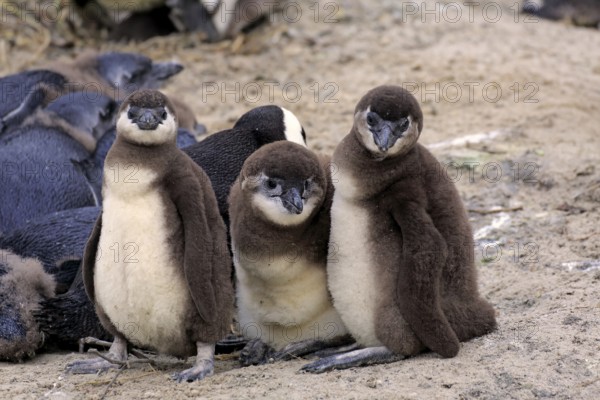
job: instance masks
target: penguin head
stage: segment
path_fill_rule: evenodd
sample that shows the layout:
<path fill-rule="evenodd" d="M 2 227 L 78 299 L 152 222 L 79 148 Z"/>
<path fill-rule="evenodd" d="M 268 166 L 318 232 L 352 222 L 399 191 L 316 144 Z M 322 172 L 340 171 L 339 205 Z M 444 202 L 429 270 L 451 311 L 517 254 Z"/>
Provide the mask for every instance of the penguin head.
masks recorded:
<path fill-rule="evenodd" d="M 241 188 L 245 195 L 245 201 L 249 201 L 253 209 L 270 222 L 277 225 L 288 226 L 298 225 L 308 220 L 320 206 L 324 199 L 327 188 L 327 180 L 326 173 L 320 164 L 316 155 L 301 145 L 287 141 L 278 141 L 264 146 L 255 152 L 245 161 L 240 177 Z"/>
<path fill-rule="evenodd" d="M 243 130 L 252 132 L 261 145 L 279 140 L 287 140 L 302 145 L 306 147 L 306 137 L 304 129 L 296 116 L 290 111 L 282 107 L 274 105 L 267 105 L 254 108 L 240 117 L 234 126 L 235 130 Z"/>
<path fill-rule="evenodd" d="M 133 93 L 124 100 L 120 108 L 116 126 L 117 130 L 117 135 L 132 143 L 149 146 L 162 144 L 170 142 L 175 143 L 177 132 L 177 118 L 172 104 L 166 96 L 157 90 L 145 89 Z"/>
<path fill-rule="evenodd" d="M 149 58 L 139 54 L 134 53 L 114 52 L 110 52 L 99 55 L 96 60 L 96 69 L 99 75 L 111 85 L 128 95 L 139 89 L 147 88 L 156 89 L 166 80 L 172 76 L 177 74 L 184 68 L 181 64 L 173 62 L 154 62 Z"/>
<path fill-rule="evenodd" d="M 91 134 L 95 138 L 99 138 L 114 125 L 118 105 L 113 99 L 100 93 L 91 94 L 87 92 L 72 92 L 59 97 L 48 105 L 46 109 L 52 112 L 73 126 Z"/>
<path fill-rule="evenodd" d="M 398 86 L 380 86 L 371 90 L 360 100 L 355 109 L 354 124 L 354 129 L 360 141 L 366 149 L 373 153 L 376 159 L 381 160 L 393 156 L 405 154 L 414 146 L 420 135 L 423 124 L 423 115 L 417 100 L 410 92 Z"/>

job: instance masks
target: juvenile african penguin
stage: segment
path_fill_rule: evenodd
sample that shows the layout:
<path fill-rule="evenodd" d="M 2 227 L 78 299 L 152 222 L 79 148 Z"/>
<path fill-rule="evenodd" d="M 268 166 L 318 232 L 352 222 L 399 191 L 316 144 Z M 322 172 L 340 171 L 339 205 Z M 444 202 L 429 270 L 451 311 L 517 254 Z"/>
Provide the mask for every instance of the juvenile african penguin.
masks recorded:
<path fill-rule="evenodd" d="M 333 190 L 328 171 L 329 159 L 320 159 L 304 146 L 287 141 L 280 141 L 263 146 L 247 159 L 238 179 L 232 187 L 230 196 L 231 236 L 237 282 L 236 288 L 241 332 L 251 341 L 241 354 L 241 363 L 245 365 L 263 363 L 269 358 L 280 359 L 307 354 L 323 347 L 326 343 L 339 342 L 347 333 L 339 315 L 333 307 L 327 287 L 326 270 L 330 219 L 329 212 Z"/>
<path fill-rule="evenodd" d="M 244 161 L 253 153 L 262 146 L 272 142 L 286 140 L 306 146 L 306 137 L 303 127 L 295 115 L 287 109 L 274 105 L 268 105 L 255 108 L 242 115 L 232 128 L 212 134 L 198 143 L 182 149 L 187 154 L 207 173 L 213 186 L 219 206 L 219 210 L 227 226 L 229 226 L 228 204 L 227 200 L 231 187 L 241 171 Z"/>
<path fill-rule="evenodd" d="M 108 355 L 112 360 L 127 360 L 127 342 L 177 356 L 188 356 L 197 353 L 195 366 L 174 376 L 179 381 L 192 381 L 212 374 L 215 343 L 227 334 L 232 320 L 234 294 L 230 278 L 231 261 L 226 246 L 226 233 L 208 177 L 197 165 L 176 147 L 177 121 L 169 98 L 157 91 L 143 90 L 134 93 L 122 103 L 117 123 L 117 138 L 106 157 L 103 184 L 103 209 L 86 246 L 83 262 L 83 278 L 87 294 L 96 306 L 97 314 L 104 327 L 115 336 Z M 73 373 L 92 373 L 116 366 L 102 359 L 73 362 L 67 367 Z M 116 244 L 122 250 L 118 255 L 112 254 Z"/>
<path fill-rule="evenodd" d="M 423 116 L 417 100 L 407 91 L 397 86 L 380 86 L 369 91 L 356 106 L 353 129 L 336 148 L 332 161 L 337 168 L 334 199 L 332 203 L 330 249 L 335 249 L 336 262 L 327 263 L 328 282 L 335 306 L 351 334 L 364 349 L 319 360 L 304 367 L 304 371 L 317 372 L 379 362 L 389 362 L 417 354 L 427 348 L 445 357 L 453 357 L 459 352 L 459 343 L 492 331 L 496 325 L 494 308 L 478 294 L 472 233 L 465 210 L 454 184 L 445 176 L 438 174 L 442 169 L 430 152 L 417 142 L 423 126 Z"/>
<path fill-rule="evenodd" d="M 136 53 L 114 52 L 101 53 L 89 52 L 69 62 L 59 61 L 49 64 L 43 69 L 27 71 L 0 78 L 0 134 L 18 126 L 37 109 L 65 94 L 83 91 L 92 98 L 99 93 L 119 101 L 136 90 L 147 88 L 155 89 L 160 87 L 165 81 L 182 70 L 183 65 L 173 62 L 154 62 L 149 58 Z M 181 125 L 192 130 L 193 126 Z M 186 121 L 191 120 L 187 116 Z"/>
<path fill-rule="evenodd" d="M 91 137 L 95 127 L 91 126 L 72 127 L 67 120 L 55 116 L 50 119 L 50 126 L 38 122 L 19 127 L 0 138 L 0 159 L 3 167 L 0 174 L 0 234 L 6 234 L 30 221 L 52 212 L 95 205 L 94 194 L 88 182 L 73 162 L 81 161 L 89 157 L 89 151 L 74 137 Z M 75 115 L 83 119 L 96 122 L 97 126 L 104 126 L 105 122 L 95 107 L 79 108 L 76 103 L 72 103 L 76 110 Z"/>

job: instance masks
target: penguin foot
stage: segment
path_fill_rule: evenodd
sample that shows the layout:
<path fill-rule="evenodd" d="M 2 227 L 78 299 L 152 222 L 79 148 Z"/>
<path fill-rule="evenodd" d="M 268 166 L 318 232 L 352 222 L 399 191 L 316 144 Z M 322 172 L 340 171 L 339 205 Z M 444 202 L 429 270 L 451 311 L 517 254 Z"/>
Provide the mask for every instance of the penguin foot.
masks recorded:
<path fill-rule="evenodd" d="M 105 372 L 111 369 L 119 368 L 121 364 L 112 363 L 102 358 L 99 357 L 92 359 L 75 361 L 67 365 L 66 372 L 73 374 L 95 374 Z"/>
<path fill-rule="evenodd" d="M 67 372 L 74 374 L 94 374 L 106 371 L 113 368 L 117 368 L 123 365 L 127 359 L 127 343 L 124 337 L 116 334 L 114 340 L 107 354 L 97 358 L 85 360 L 81 360 L 68 364 L 66 368 Z"/>
<path fill-rule="evenodd" d="M 191 382 L 205 378 L 212 375 L 214 371 L 214 363 L 212 359 L 210 360 L 201 360 L 194 365 L 194 367 L 190 368 L 179 373 L 172 374 L 172 379 L 177 381 L 178 383 L 185 382 Z"/>
<path fill-rule="evenodd" d="M 309 355 L 311 356 L 319 358 L 319 359 L 328 357 L 339 354 L 346 353 L 352 351 L 357 350 L 362 348 L 362 346 L 355 342 L 348 345 L 340 346 L 336 347 L 332 347 L 317 351 Z"/>
<path fill-rule="evenodd" d="M 355 342 L 348 334 L 344 336 L 337 337 L 327 340 L 320 340 L 310 339 L 298 342 L 288 344 L 283 349 L 272 354 L 270 358 L 276 361 L 283 361 L 312 354 L 321 351 L 325 351 L 334 347 L 337 348 L 340 346 Z"/>
<path fill-rule="evenodd" d="M 172 375 L 172 379 L 176 380 L 178 383 L 183 382 L 191 382 L 202 379 L 213 374 L 214 370 L 214 362 L 215 344 L 213 343 L 196 342 L 197 348 L 197 355 L 194 367 Z"/>
<path fill-rule="evenodd" d="M 302 367 L 300 371 L 318 374 L 336 369 L 338 370 L 369 365 L 384 364 L 399 361 L 405 358 L 404 356 L 392 353 L 390 350 L 383 346 L 381 347 L 373 347 L 357 350 L 320 359 Z"/>
<path fill-rule="evenodd" d="M 240 365 L 244 367 L 252 365 L 258 365 L 265 364 L 273 353 L 274 351 L 271 347 L 261 340 L 259 339 L 253 339 L 248 342 L 241 352 L 239 360 L 240 361 Z"/>

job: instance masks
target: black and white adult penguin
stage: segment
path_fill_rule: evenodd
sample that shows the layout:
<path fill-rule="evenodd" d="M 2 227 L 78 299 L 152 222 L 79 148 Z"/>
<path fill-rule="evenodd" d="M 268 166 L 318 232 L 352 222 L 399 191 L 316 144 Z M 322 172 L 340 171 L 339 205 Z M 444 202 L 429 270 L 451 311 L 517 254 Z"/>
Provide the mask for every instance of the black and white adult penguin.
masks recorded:
<path fill-rule="evenodd" d="M 233 311 L 233 290 L 230 278 L 231 261 L 226 246 L 226 228 L 219 214 L 215 197 L 207 175 L 175 146 L 177 123 L 173 107 L 168 98 L 158 91 L 144 90 L 133 93 L 123 102 L 117 122 L 117 138 L 106 158 L 103 185 L 103 210 L 87 243 L 83 261 L 83 278 L 88 295 L 95 305 L 98 316 L 104 327 L 115 336 L 108 354 L 111 359 L 122 361 L 127 360 L 127 342 L 177 356 L 197 354 L 195 366 L 174 376 L 179 381 L 192 381 L 213 374 L 215 343 L 229 332 Z M 80 361 L 70 364 L 68 368 L 73 373 L 92 373 L 116 366 L 102 359 Z M 116 243 L 122 252 L 116 258 L 111 253 Z M 118 180 L 109 170 L 121 170 Z"/>
<path fill-rule="evenodd" d="M 273 12 L 279 1 L 261 0 L 220 0 L 216 1 L 208 0 L 166 0 L 167 5 L 171 8 L 171 18 L 178 30 L 183 31 L 202 31 L 206 33 L 209 41 L 215 41 L 233 38 L 241 32 L 251 28 Z"/>
<path fill-rule="evenodd" d="M 231 236 L 237 282 L 236 289 L 239 315 L 238 319 L 243 335 L 252 340 L 242 352 L 240 360 L 243 365 L 264 363 L 268 358 L 280 359 L 303 355 L 320 349 L 328 343 L 342 344 L 347 331 L 332 303 L 327 287 L 326 271 L 330 221 L 330 210 L 333 188 L 329 174 L 329 158 L 319 158 L 304 146 L 287 141 L 280 141 L 263 146 L 247 159 L 238 179 L 232 187 L 230 196 Z"/>
<path fill-rule="evenodd" d="M 227 200 L 231 187 L 238 176 L 246 159 L 253 153 L 262 146 L 269 143 L 286 140 L 306 146 L 306 137 L 305 132 L 299 120 L 290 110 L 274 105 L 267 105 L 254 108 L 241 116 L 232 128 L 212 134 L 198 143 L 183 149 L 207 174 L 210 179 L 217 198 L 220 212 L 227 226 L 229 226 L 228 205 Z"/>
<path fill-rule="evenodd" d="M 332 161 L 337 168 L 334 199 L 332 203 L 330 249 L 335 250 L 336 262 L 328 263 L 328 282 L 335 306 L 351 334 L 364 349 L 319 360 L 304 367 L 304 371 L 317 372 L 379 362 L 390 362 L 429 349 L 445 357 L 453 357 L 459 352 L 459 342 L 493 331 L 496 325 L 494 308 L 478 294 L 472 232 L 464 206 L 453 183 L 439 172 L 444 170 L 430 152 L 417 142 L 423 126 L 423 115 L 418 103 L 408 91 L 396 86 L 380 86 L 369 91 L 356 105 L 353 129 L 336 148 Z"/>

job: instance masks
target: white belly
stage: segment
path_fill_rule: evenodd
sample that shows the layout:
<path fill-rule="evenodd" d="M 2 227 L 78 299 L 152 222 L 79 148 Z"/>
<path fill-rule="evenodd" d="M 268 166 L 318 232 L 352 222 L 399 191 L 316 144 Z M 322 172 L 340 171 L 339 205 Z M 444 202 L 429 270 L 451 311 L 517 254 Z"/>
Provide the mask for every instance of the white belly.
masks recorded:
<path fill-rule="evenodd" d="M 258 262 L 248 262 L 242 257 L 235 257 L 236 276 L 238 281 L 237 290 L 240 326 L 242 334 L 250 339 L 259 338 L 278 350 L 292 342 L 310 339 L 329 339 L 347 332 L 338 313 L 334 309 L 329 296 L 325 268 L 302 259 L 290 260 L 283 258 Z"/>
<path fill-rule="evenodd" d="M 149 187 L 155 175 L 150 171 L 139 170 L 136 175 L 137 183 L 109 182 L 104 192 L 102 219 L 102 227 L 94 276 L 96 300 L 118 330 L 131 342 L 143 347 L 153 347 L 160 351 L 163 343 L 179 343 L 185 340 L 182 325 L 185 307 L 190 301 L 187 286 L 183 279 L 182 265 L 174 265 L 167 240 L 165 210 L 162 199 L 157 190 Z"/>
<path fill-rule="evenodd" d="M 349 331 L 359 343 L 365 346 L 382 346 L 381 342 L 377 339 L 375 329 L 375 318 L 379 292 L 376 285 L 376 277 L 372 259 L 369 253 L 370 249 L 368 232 L 369 220 L 366 210 L 338 194 L 337 185 L 332 204 L 331 217 L 332 222 L 327 270 L 329 287 L 334 301 L 334 305 Z"/>

